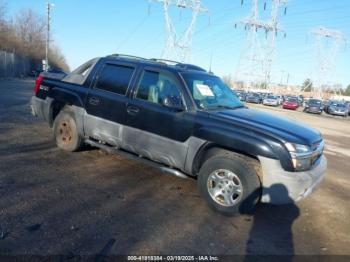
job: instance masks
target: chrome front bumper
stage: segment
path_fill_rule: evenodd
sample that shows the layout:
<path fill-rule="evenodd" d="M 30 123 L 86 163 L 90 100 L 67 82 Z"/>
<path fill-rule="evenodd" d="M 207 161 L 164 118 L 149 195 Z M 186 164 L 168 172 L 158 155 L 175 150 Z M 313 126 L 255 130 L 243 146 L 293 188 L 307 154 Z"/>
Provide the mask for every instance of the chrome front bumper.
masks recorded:
<path fill-rule="evenodd" d="M 280 204 L 284 204 L 298 201 L 308 196 L 318 188 L 324 177 L 327 167 L 327 160 L 323 154 L 314 165 L 312 170 L 300 172 L 287 172 L 282 167 L 279 160 L 272 159 L 263 157 L 259 157 L 262 167 L 262 187 L 263 185 L 261 202 L 265 203 Z"/>

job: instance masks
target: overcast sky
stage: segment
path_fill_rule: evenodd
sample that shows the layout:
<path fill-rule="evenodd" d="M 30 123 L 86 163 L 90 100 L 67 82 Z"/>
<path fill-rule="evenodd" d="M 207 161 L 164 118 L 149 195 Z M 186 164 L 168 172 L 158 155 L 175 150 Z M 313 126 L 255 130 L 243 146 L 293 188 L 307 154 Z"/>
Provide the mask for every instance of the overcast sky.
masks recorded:
<path fill-rule="evenodd" d="M 71 68 L 75 68 L 90 58 L 115 53 L 122 53 L 148 57 L 160 57 L 164 46 L 164 21 L 161 5 L 155 2 L 151 4 L 146 0 L 51 0 L 55 5 L 52 15 L 52 23 L 53 37 L 62 50 Z M 288 73 L 290 84 L 300 84 L 306 77 L 313 77 L 313 70 L 315 66 L 315 40 L 310 32 L 313 27 L 323 26 L 340 30 L 350 39 L 350 0 L 290 0 L 288 4 L 287 15 L 283 15 L 284 10 L 280 10 L 279 23 L 286 32 L 286 38 L 281 34 L 277 37 L 275 59 L 273 65 L 273 80 L 279 82 L 286 82 Z M 192 56 L 192 62 L 206 68 L 209 68 L 211 52 L 213 55 L 213 71 L 220 76 L 231 74 L 234 76 L 241 52 L 245 45 L 246 33 L 243 26 L 234 27 L 235 23 L 248 16 L 251 6 L 251 0 L 244 0 L 243 7 L 240 0 L 203 0 L 202 4 L 210 10 L 210 14 L 200 14 L 193 37 Z M 334 81 L 346 85 L 350 84 L 350 48 L 342 43 L 338 53 L 337 66 Z M 45 0 L 11 0 L 6 2 L 12 14 L 22 8 L 31 7 L 38 13 L 45 14 Z M 180 13 L 176 7 L 171 10 L 173 21 L 179 32 L 183 30 L 189 19 L 189 12 L 184 11 Z M 270 2 L 267 0 L 267 10 L 263 11 L 264 1 L 259 1 L 261 18 L 268 18 Z"/>

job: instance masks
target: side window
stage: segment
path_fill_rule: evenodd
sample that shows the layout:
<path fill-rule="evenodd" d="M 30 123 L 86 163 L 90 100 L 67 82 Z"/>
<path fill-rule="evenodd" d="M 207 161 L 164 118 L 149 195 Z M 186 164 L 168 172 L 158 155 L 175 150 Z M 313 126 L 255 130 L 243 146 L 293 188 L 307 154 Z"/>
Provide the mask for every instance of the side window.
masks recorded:
<path fill-rule="evenodd" d="M 135 68 L 124 66 L 120 66 L 108 64 L 103 67 L 103 68 L 96 83 L 95 88 L 108 91 L 111 92 L 122 95 L 125 95 Z"/>
<path fill-rule="evenodd" d="M 166 75 L 158 72 L 151 71 L 145 70 L 141 80 L 136 91 L 135 98 L 145 100 L 151 102 L 151 103 L 164 104 L 164 99 L 171 100 L 171 105 L 182 106 L 181 95 L 177 86 L 176 85 L 175 81 Z"/>

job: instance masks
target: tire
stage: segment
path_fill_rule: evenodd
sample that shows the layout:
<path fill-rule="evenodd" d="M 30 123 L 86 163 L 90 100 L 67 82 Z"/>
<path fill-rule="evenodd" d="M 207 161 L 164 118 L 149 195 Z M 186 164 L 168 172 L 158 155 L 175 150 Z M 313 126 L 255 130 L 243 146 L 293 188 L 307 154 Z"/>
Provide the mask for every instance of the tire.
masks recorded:
<path fill-rule="evenodd" d="M 83 139 L 79 134 L 77 128 L 76 122 L 73 113 L 67 110 L 62 110 L 55 119 L 53 127 L 53 132 L 56 144 L 60 149 L 71 152 L 79 151 L 83 145 Z"/>
<path fill-rule="evenodd" d="M 241 214 L 250 214 L 261 197 L 261 185 L 260 180 L 251 164 L 244 158 L 224 150 L 225 154 L 216 154 L 205 161 L 199 172 L 197 183 L 198 189 L 203 198 L 207 201 L 208 205 L 215 210 L 225 215 L 231 216 Z"/>

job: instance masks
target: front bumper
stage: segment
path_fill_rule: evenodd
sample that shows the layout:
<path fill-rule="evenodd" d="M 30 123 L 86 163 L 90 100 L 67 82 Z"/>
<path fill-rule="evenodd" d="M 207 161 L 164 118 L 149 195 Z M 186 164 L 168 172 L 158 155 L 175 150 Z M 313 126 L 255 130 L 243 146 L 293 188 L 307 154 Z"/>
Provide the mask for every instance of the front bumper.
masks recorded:
<path fill-rule="evenodd" d="M 345 116 L 349 113 L 345 112 L 335 111 L 330 111 L 331 116 L 332 115 Z"/>
<path fill-rule="evenodd" d="M 258 100 L 246 100 L 246 102 L 251 103 L 259 104 L 261 102 Z"/>
<path fill-rule="evenodd" d="M 295 110 L 298 108 L 295 106 L 289 106 L 283 105 L 283 107 L 282 105 L 283 109 Z"/>
<path fill-rule="evenodd" d="M 261 202 L 265 203 L 280 204 L 285 204 L 298 201 L 308 196 L 318 188 L 325 175 L 327 167 L 327 159 L 323 154 L 314 165 L 311 170 L 300 172 L 287 172 L 282 167 L 279 160 L 272 159 L 263 157 L 259 157 L 262 168 L 262 187 L 263 185 Z"/>
<path fill-rule="evenodd" d="M 273 106 L 277 106 L 278 104 L 278 102 L 270 102 L 266 101 L 265 100 L 264 105 Z"/>
<path fill-rule="evenodd" d="M 311 113 L 322 113 L 322 109 L 318 108 L 314 108 L 310 107 L 309 108 L 305 108 L 305 111 Z"/>

